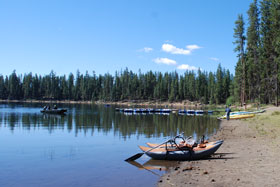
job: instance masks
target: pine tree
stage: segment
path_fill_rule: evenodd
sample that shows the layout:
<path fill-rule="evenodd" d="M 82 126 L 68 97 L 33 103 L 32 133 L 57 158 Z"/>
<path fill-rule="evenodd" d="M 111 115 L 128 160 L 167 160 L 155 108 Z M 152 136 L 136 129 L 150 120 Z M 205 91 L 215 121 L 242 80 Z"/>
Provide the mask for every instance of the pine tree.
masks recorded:
<path fill-rule="evenodd" d="M 274 98 L 275 98 L 275 105 L 278 106 L 279 85 L 279 75 L 280 55 L 280 1 L 278 0 L 272 0 L 272 7 L 271 12 L 272 16 L 272 34 L 273 36 L 272 43 L 274 50 L 272 55 L 273 57 L 273 69 L 272 73 Z"/>
<path fill-rule="evenodd" d="M 273 87 L 272 82 L 271 73 L 272 75 L 272 67 L 273 59 L 272 55 L 273 51 L 272 38 L 273 34 L 272 33 L 272 28 L 271 7 L 271 0 L 263 0 L 260 7 L 261 13 L 260 33 L 261 39 L 261 46 L 260 50 L 261 54 L 261 60 L 260 69 L 262 69 L 261 78 L 261 89 L 262 87 L 261 97 L 262 103 L 271 103 L 272 99 L 272 93 L 273 93 L 271 89 Z"/>
<path fill-rule="evenodd" d="M 246 99 L 246 92 L 245 87 L 246 89 L 246 70 L 245 53 L 245 49 L 244 49 L 246 37 L 244 36 L 245 30 L 244 25 L 245 25 L 242 13 L 241 15 L 238 15 L 238 18 L 236 22 L 235 23 L 234 33 L 234 37 L 236 40 L 235 39 L 234 44 L 236 44 L 236 48 L 233 50 L 238 53 L 237 56 L 242 65 L 242 83 L 241 87 L 240 100 L 242 105 L 245 103 Z"/>
<path fill-rule="evenodd" d="M 258 4 L 257 0 L 253 0 L 255 1 L 251 4 L 249 9 L 247 13 L 248 13 L 249 21 L 249 26 L 247 32 L 247 64 L 248 84 L 249 89 L 248 91 L 248 95 L 249 99 L 253 100 L 260 97 L 260 71 L 259 66 L 260 62 L 259 57 L 259 47 L 260 43 L 259 28 L 259 13 Z"/>

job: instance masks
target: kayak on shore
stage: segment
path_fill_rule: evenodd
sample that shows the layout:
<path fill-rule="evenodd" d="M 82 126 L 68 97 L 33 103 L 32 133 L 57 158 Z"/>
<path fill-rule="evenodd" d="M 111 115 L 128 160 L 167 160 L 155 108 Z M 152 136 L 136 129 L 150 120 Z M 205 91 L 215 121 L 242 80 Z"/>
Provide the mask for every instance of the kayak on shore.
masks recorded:
<path fill-rule="evenodd" d="M 255 116 L 255 114 L 236 114 L 234 115 L 230 115 L 229 119 L 233 120 L 234 119 L 242 119 L 251 118 Z M 227 119 L 227 116 L 225 115 L 218 118 L 219 119 Z"/>
<path fill-rule="evenodd" d="M 259 110 L 255 111 L 243 111 L 235 112 L 231 112 L 229 117 L 231 118 L 229 119 L 240 119 L 251 118 L 255 116 L 255 114 L 262 113 L 266 111 L 264 110 Z M 218 118 L 219 119 L 227 119 L 227 117 L 228 116 L 224 115 Z"/>
<path fill-rule="evenodd" d="M 154 159 L 159 160 L 187 160 L 195 160 L 204 158 L 208 157 L 216 152 L 223 143 L 223 142 L 224 141 L 220 140 L 214 142 L 203 144 L 203 146 L 197 145 L 199 146 L 193 147 L 168 147 L 162 146 L 151 150 L 151 147 L 139 146 L 139 147 L 145 154 Z M 159 145 L 161 144 L 156 144 Z"/>
<path fill-rule="evenodd" d="M 252 114 L 256 114 L 265 112 L 265 110 L 259 110 L 255 111 L 243 111 L 235 112 L 231 112 L 230 115 L 237 115 Z"/>

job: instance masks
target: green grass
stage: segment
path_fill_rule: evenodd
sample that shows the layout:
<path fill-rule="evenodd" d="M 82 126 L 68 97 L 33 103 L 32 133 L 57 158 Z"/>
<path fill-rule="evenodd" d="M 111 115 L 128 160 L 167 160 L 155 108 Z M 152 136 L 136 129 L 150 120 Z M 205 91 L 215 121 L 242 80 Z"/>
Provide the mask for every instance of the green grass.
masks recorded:
<path fill-rule="evenodd" d="M 280 111 L 274 111 L 272 114 L 272 116 L 276 115 L 280 115 Z"/>

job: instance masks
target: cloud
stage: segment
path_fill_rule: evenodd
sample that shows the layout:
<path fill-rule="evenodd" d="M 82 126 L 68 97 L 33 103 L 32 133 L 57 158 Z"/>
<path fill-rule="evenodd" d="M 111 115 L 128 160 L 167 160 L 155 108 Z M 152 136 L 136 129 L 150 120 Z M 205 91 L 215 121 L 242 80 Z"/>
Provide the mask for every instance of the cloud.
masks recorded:
<path fill-rule="evenodd" d="M 175 60 L 170 59 L 166 58 L 157 58 L 153 60 L 155 63 L 160 64 L 172 65 L 176 65 L 177 64 Z"/>
<path fill-rule="evenodd" d="M 186 49 L 177 48 L 176 46 L 169 44 L 163 44 L 162 46 L 162 50 L 165 52 L 173 54 L 189 55 L 190 55 L 192 51 L 200 48 L 202 48 L 197 45 L 190 45 L 186 46 Z"/>
<path fill-rule="evenodd" d="M 202 48 L 200 46 L 196 45 L 187 45 L 186 48 L 192 51 L 193 50 Z"/>
<path fill-rule="evenodd" d="M 170 44 L 163 44 L 162 46 L 162 50 L 168 53 L 175 54 L 179 54 L 188 55 L 192 52 L 189 50 L 181 49 L 174 46 Z"/>
<path fill-rule="evenodd" d="M 187 64 L 181 64 L 183 65 L 179 65 L 177 68 L 177 69 L 182 70 L 197 70 L 200 69 L 194 66 L 191 66 Z"/>
<path fill-rule="evenodd" d="M 220 59 L 213 57 L 211 57 L 210 60 L 218 62 L 219 60 L 220 62 Z"/>
<path fill-rule="evenodd" d="M 140 52 L 144 52 L 148 53 L 154 50 L 153 49 L 153 48 L 148 47 L 144 47 L 144 48 L 139 50 Z"/>

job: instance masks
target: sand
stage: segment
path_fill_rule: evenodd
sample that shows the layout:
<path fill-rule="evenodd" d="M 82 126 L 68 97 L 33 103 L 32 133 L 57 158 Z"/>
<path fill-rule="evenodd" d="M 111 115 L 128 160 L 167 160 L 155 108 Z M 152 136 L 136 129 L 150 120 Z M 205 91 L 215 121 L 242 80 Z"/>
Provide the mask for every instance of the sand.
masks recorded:
<path fill-rule="evenodd" d="M 247 186 L 280 186 L 280 127 L 269 121 L 270 116 L 276 119 L 279 118 L 278 124 L 280 124 L 280 116 L 279 114 L 271 116 L 274 111 L 280 111 L 280 108 L 272 107 L 265 112 L 254 119 L 222 121 L 220 130 L 210 139 L 214 140 L 223 139 L 224 143 L 216 153 L 211 158 L 203 160 L 181 162 L 179 166 L 159 179 L 158 186 L 162 187 L 171 186 Z"/>

